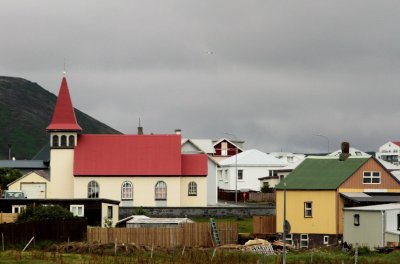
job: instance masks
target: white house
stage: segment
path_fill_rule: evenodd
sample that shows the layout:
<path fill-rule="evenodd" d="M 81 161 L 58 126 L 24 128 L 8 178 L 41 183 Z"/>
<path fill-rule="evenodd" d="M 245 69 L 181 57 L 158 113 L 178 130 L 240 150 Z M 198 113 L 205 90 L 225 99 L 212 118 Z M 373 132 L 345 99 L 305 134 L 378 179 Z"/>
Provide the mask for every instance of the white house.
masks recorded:
<path fill-rule="evenodd" d="M 393 242 L 400 243 L 400 203 L 395 203 L 393 204 L 386 204 L 348 208 L 344 208 L 344 221 L 343 240 L 351 245 L 366 246 L 370 247 L 372 249 L 375 247 L 381 247 L 386 246 L 388 242 Z"/>
<path fill-rule="evenodd" d="M 204 154 L 198 154 L 182 153 L 181 135 L 172 134 L 162 135 L 132 135 L 100 134 L 94 135 L 82 134 L 82 128 L 77 123 L 67 84 L 66 78 L 64 75 L 51 122 L 46 129 L 50 136 L 50 176 L 49 180 L 34 174 L 23 177 L 14 182 L 13 186 L 21 186 L 26 183 L 32 182 L 36 184 L 43 183 L 45 187 L 45 197 L 52 199 L 100 198 L 120 201 L 120 206 L 207 206 L 207 189 L 208 157 Z"/>
<path fill-rule="evenodd" d="M 260 183 L 259 178 L 273 174 L 277 170 L 281 169 L 288 164 L 284 161 L 273 156 L 252 148 L 251 150 L 246 150 L 239 154 L 226 159 L 220 162 L 220 167 L 217 174 L 218 180 L 218 187 L 225 190 L 235 190 L 237 185 L 237 190 L 249 190 L 260 191 L 261 186 Z M 236 170 L 237 172 L 237 181 L 236 178 Z"/>
<path fill-rule="evenodd" d="M 396 165 L 400 165 L 399 163 L 400 159 L 400 141 L 390 141 L 380 146 L 378 152 L 376 152 L 375 157 L 386 161 L 392 163 Z"/>
<path fill-rule="evenodd" d="M 370 157 L 371 155 L 360 150 L 355 148 L 350 147 L 349 150 L 349 154 L 352 156 L 361 156 Z M 337 150 L 327 155 L 328 156 L 335 156 L 339 157 L 339 155 L 343 152 L 340 150 L 341 149 Z"/>

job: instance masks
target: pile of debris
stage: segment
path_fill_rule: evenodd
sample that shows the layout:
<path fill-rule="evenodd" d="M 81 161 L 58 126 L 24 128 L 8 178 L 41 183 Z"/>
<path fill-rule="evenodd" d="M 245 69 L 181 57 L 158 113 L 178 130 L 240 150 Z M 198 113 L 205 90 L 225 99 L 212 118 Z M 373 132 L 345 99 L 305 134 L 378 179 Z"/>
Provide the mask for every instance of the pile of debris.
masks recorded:
<path fill-rule="evenodd" d="M 274 250 L 273 245 L 268 241 L 263 239 L 259 239 L 255 238 L 257 239 L 247 241 L 244 245 L 231 244 L 227 245 L 220 246 L 219 248 L 222 249 L 236 250 L 246 252 L 250 252 L 268 255 L 276 255 L 276 251 Z"/>

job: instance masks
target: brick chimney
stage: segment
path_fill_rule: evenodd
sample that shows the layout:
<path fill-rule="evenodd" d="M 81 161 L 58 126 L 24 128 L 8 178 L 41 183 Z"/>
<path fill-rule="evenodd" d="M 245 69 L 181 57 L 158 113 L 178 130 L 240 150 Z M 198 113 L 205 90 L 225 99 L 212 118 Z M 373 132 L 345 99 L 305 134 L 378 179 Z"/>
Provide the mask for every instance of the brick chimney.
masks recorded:
<path fill-rule="evenodd" d="M 349 151 L 350 147 L 350 146 L 349 142 L 342 142 L 341 145 L 341 154 L 339 155 L 339 159 L 340 161 L 344 161 L 351 155 Z"/>

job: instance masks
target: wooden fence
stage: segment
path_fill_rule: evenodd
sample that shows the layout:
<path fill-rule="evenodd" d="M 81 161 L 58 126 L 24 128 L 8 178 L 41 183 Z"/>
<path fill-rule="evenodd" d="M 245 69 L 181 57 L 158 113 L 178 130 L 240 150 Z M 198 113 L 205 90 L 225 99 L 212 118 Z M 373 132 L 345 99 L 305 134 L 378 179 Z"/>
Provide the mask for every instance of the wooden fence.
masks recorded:
<path fill-rule="evenodd" d="M 253 216 L 253 233 L 258 234 L 275 234 L 276 232 L 276 216 Z"/>
<path fill-rule="evenodd" d="M 188 223 L 176 228 L 88 228 L 87 233 L 87 238 L 88 242 L 108 243 L 112 243 L 116 241 L 119 243 L 134 243 L 140 245 L 153 245 L 167 248 L 172 247 L 212 247 L 213 245 L 210 230 L 211 232 L 210 223 Z M 237 223 L 229 222 L 218 222 L 217 227 L 220 239 L 222 244 L 226 244 L 237 243 L 238 235 L 238 227 Z"/>
<path fill-rule="evenodd" d="M 0 224 L 7 223 L 12 223 L 16 221 L 18 217 L 18 214 L 16 213 L 0 213 Z"/>
<path fill-rule="evenodd" d="M 0 224 L 0 236 L 3 235 L 5 244 L 11 244 L 26 243 L 34 236 L 36 241 L 46 240 L 59 241 L 67 241 L 68 239 L 71 241 L 80 241 L 84 240 L 87 228 L 87 223 L 85 219 L 75 219 L 71 220 L 58 220 L 36 221 L 32 221 L 24 223 L 16 223 Z"/>
<path fill-rule="evenodd" d="M 275 193 L 268 193 L 254 192 L 250 192 L 249 195 L 249 201 L 260 202 L 264 202 L 275 203 L 276 198 Z"/>

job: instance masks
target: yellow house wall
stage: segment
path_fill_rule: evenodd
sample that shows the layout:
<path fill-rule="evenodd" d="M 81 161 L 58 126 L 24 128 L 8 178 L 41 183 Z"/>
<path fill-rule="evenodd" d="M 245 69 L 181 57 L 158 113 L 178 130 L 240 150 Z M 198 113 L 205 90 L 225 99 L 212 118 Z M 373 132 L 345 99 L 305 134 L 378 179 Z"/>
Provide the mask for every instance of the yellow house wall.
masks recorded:
<path fill-rule="evenodd" d="M 32 172 L 27 175 L 19 180 L 8 186 L 8 190 L 17 191 L 17 190 L 21 190 L 21 183 L 44 183 L 48 184 L 50 182 L 33 172 Z"/>
<path fill-rule="evenodd" d="M 182 177 L 181 180 L 181 186 L 180 190 L 181 194 L 181 205 L 179 206 L 207 206 L 207 178 L 205 177 Z M 190 181 L 193 181 L 197 183 L 197 196 L 188 196 L 188 186 Z"/>
<path fill-rule="evenodd" d="M 115 200 L 121 200 L 121 186 L 124 181 L 130 181 L 133 186 L 133 206 L 156 206 L 155 195 L 155 186 L 158 181 L 164 181 L 167 185 L 167 199 L 166 206 L 206 206 L 207 202 L 206 183 L 206 177 L 201 178 L 197 177 L 74 177 L 74 198 L 87 198 L 87 187 L 89 182 L 93 180 L 97 181 L 99 185 L 99 198 L 103 198 Z M 198 191 L 200 195 L 194 198 L 188 196 L 187 189 L 188 182 L 193 180 L 198 183 Z"/>
<path fill-rule="evenodd" d="M 112 227 L 115 227 L 116 223 L 119 219 L 118 214 L 119 216 L 119 210 L 118 205 L 112 204 L 102 203 L 102 210 L 101 221 L 101 225 L 102 227 L 106 227 L 105 224 L 105 219 L 109 217 L 107 217 L 108 210 L 107 206 L 112 206 L 113 208 L 113 216 L 111 220 L 112 220 Z"/>
<path fill-rule="evenodd" d="M 50 162 L 50 172 L 51 176 L 50 181 L 48 185 L 48 189 L 47 198 L 74 198 L 74 182 L 73 169 L 74 149 L 51 149 L 50 152 L 51 161 Z"/>
<path fill-rule="evenodd" d="M 290 190 L 286 192 L 286 217 L 291 225 L 291 233 L 318 234 L 336 234 L 337 219 L 336 216 L 336 190 L 330 191 L 292 191 Z M 283 233 L 283 197 L 284 199 L 283 190 L 276 191 L 276 202 L 277 232 Z M 312 202 L 312 218 L 304 218 L 304 202 Z"/>

